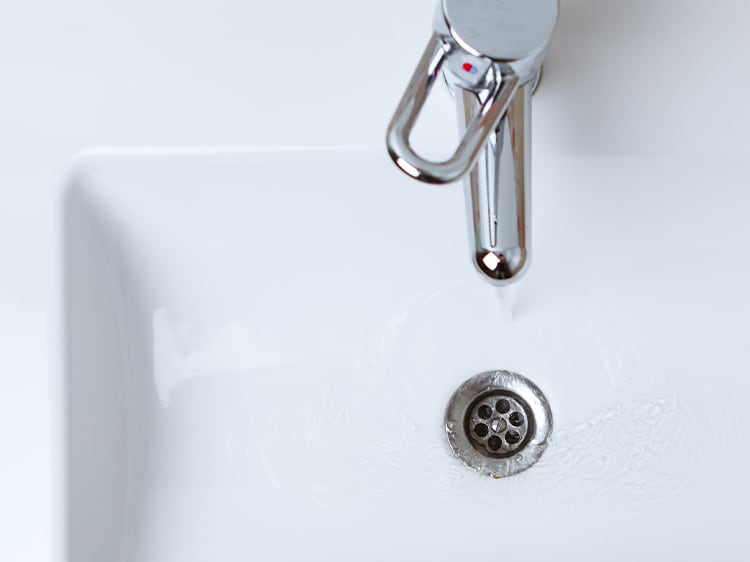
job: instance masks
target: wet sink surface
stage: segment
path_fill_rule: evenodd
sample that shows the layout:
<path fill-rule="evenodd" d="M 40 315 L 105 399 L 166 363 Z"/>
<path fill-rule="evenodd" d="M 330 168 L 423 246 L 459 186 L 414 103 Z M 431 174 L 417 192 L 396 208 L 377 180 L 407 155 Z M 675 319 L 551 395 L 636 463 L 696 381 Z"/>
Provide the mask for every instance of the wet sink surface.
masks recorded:
<path fill-rule="evenodd" d="M 742 558 L 748 460 L 748 327 L 750 272 L 747 257 L 750 165 L 738 160 L 539 159 L 534 178 L 532 267 L 521 283 L 503 292 L 486 284 L 470 267 L 462 188 L 419 186 L 393 169 L 384 151 L 347 151 L 99 153 L 79 158 L 64 200 L 63 270 L 66 506 L 64 522 L 69 562 L 341 561 L 517 559 L 530 560 Z M 522 474 L 499 481 L 473 473 L 451 455 L 443 426 L 446 403 L 463 380 L 489 369 L 508 369 L 526 375 L 546 393 L 556 422 L 549 447 L 539 463 Z"/>

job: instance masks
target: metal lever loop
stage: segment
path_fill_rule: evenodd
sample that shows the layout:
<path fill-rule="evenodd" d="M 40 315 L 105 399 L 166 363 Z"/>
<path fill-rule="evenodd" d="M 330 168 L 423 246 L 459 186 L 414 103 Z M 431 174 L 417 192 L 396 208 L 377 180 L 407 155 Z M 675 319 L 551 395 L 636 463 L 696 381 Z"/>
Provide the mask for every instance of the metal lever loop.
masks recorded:
<path fill-rule="evenodd" d="M 519 76 L 509 71 L 496 81 L 491 91 L 467 127 L 464 135 L 454 153 L 448 160 L 441 162 L 428 161 L 417 154 L 411 147 L 409 138 L 413 127 L 439 73 L 441 67 L 452 47 L 442 41 L 438 34 L 432 35 L 389 125 L 386 138 L 389 153 L 395 164 L 408 175 L 427 183 L 444 184 L 460 180 L 474 165 L 477 158 L 484 148 L 489 137 L 502 120 L 519 85 Z"/>

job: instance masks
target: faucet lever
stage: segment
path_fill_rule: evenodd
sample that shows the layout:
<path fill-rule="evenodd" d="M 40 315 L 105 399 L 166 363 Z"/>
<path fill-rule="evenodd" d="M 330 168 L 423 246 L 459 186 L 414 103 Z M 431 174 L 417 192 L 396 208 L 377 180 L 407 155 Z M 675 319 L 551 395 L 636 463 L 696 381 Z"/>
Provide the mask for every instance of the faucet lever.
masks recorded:
<path fill-rule="evenodd" d="M 498 79 L 494 76 L 494 68 L 489 67 L 486 73 L 493 75 L 490 79 L 483 77 L 491 86 L 483 102 L 465 127 L 465 132 L 455 152 L 448 160 L 441 162 L 428 161 L 417 154 L 411 146 L 410 139 L 412 129 L 446 59 L 459 52 L 457 48 L 442 41 L 439 35 L 433 34 L 391 121 L 387 134 L 387 145 L 392 158 L 398 167 L 407 174 L 424 182 L 442 184 L 459 180 L 471 169 L 484 146 L 504 115 L 518 86 L 518 78 L 511 73 Z M 471 65 L 471 70 L 475 70 L 476 66 L 466 63 Z"/>
<path fill-rule="evenodd" d="M 434 17 L 433 33 L 390 123 L 386 137 L 389 154 L 399 169 L 418 180 L 434 184 L 445 184 L 463 178 L 468 201 L 473 260 L 480 273 L 493 284 L 502 285 L 515 281 L 526 271 L 529 261 L 530 217 L 528 200 L 530 195 L 530 133 L 531 95 L 537 82 L 558 16 L 558 0 L 441 0 Z M 432 162 L 418 155 L 411 146 L 409 136 L 436 79 L 441 74 L 455 98 L 461 139 L 454 154 L 444 162 Z"/>

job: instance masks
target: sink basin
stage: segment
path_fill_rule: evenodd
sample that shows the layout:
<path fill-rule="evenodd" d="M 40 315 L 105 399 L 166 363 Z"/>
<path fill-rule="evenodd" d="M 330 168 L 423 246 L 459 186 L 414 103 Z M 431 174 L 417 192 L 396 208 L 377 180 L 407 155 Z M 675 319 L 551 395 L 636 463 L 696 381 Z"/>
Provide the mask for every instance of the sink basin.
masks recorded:
<path fill-rule="evenodd" d="M 77 158 L 63 202 L 63 453 L 65 505 L 61 519 L 66 562 L 262 562 L 422 560 L 651 560 L 744 559 L 748 461 L 748 333 L 750 270 L 747 259 L 750 164 L 740 160 L 559 158 L 539 152 L 534 172 L 532 267 L 521 283 L 501 290 L 485 283 L 471 268 L 462 188 L 419 185 L 396 171 L 383 150 L 187 151 L 99 151 Z M 555 419 L 549 447 L 538 463 L 522 474 L 497 480 L 471 471 L 452 455 L 444 429 L 445 408 L 455 389 L 474 374 L 504 368 L 528 377 L 546 393 Z"/>

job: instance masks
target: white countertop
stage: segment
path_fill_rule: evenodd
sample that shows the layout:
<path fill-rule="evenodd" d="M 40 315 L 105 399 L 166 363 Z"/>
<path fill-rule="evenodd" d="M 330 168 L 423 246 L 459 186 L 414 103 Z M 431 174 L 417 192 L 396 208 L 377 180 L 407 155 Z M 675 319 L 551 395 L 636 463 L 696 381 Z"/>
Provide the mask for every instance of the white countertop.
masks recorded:
<path fill-rule="evenodd" d="M 0 281 L 0 440 L 4 452 L 0 462 L 0 560 L 50 561 L 51 537 L 50 430 L 48 368 L 51 361 L 48 321 L 57 235 L 53 228 L 58 193 L 67 164 L 76 152 L 92 146 L 137 146 L 382 145 L 386 124 L 429 35 L 434 0 L 311 3 L 288 0 L 264 3 L 253 0 L 196 1 L 135 0 L 116 7 L 86 0 L 29 0 L 0 7 L 0 168 L 0 259 L 4 265 Z M 750 85 L 748 18 L 750 7 L 744 0 L 562 0 L 561 19 L 535 102 L 535 165 L 543 165 L 545 154 L 604 157 L 675 158 L 675 165 L 689 166 L 692 158 L 744 160 L 750 155 L 750 113 L 745 102 Z M 442 97 L 436 107 L 447 112 L 446 123 L 429 122 L 423 138 L 438 137 L 454 123 L 449 99 Z"/>

